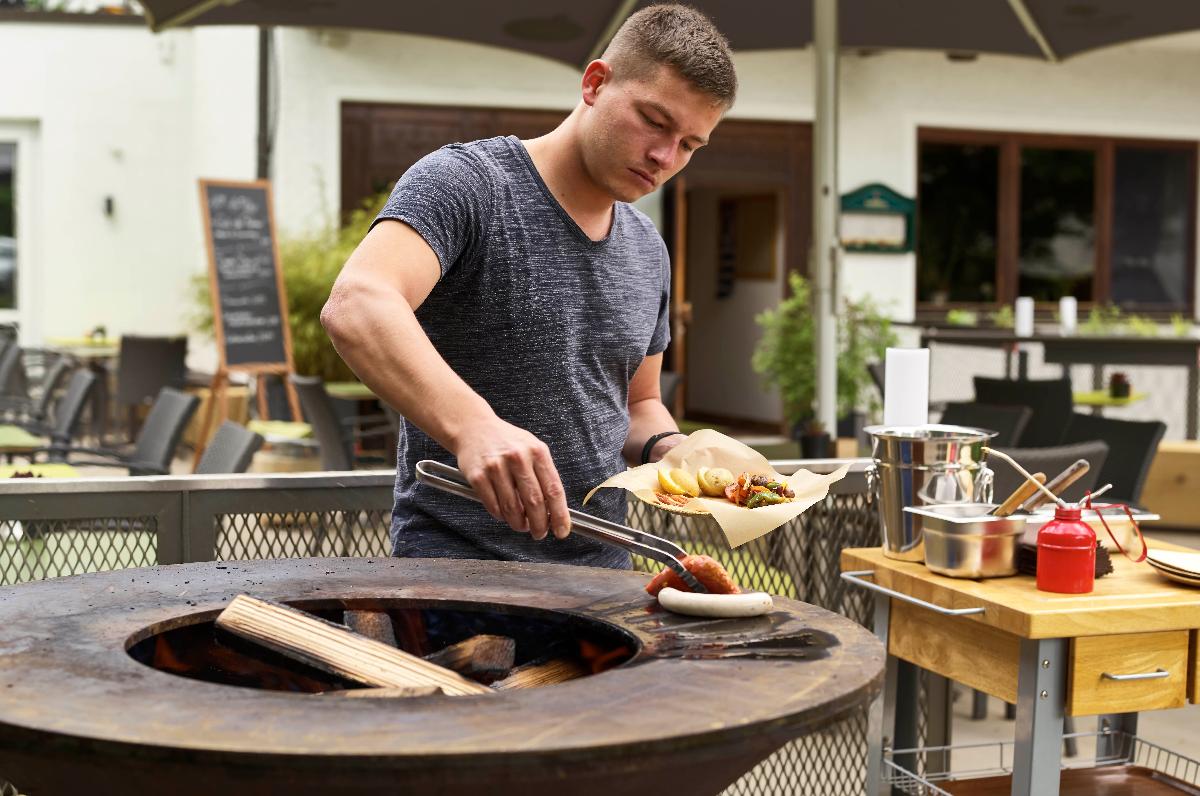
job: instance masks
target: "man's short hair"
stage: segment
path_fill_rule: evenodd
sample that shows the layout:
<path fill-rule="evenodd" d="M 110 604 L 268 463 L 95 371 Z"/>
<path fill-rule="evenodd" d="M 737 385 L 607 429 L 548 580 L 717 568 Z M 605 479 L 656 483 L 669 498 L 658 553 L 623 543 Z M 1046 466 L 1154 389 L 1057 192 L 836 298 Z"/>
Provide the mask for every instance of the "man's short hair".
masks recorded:
<path fill-rule="evenodd" d="M 615 34 L 601 57 L 612 66 L 616 80 L 648 76 L 659 65 L 667 65 L 675 69 L 684 79 L 728 108 L 733 104 L 738 86 L 728 41 L 708 17 L 696 9 L 681 4 L 664 4 L 647 7 L 630 16 Z"/>

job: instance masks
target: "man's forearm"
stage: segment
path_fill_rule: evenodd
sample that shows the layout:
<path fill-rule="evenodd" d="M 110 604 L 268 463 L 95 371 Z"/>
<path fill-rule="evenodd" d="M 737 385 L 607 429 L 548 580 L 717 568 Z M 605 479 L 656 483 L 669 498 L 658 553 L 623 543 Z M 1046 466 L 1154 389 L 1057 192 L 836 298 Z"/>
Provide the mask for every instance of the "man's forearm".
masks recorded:
<path fill-rule="evenodd" d="M 400 296 L 369 287 L 358 288 L 352 286 L 334 290 L 322 316 L 322 321 L 340 356 L 361 380 L 379 397 L 449 450 L 455 451 L 466 420 L 492 414 L 489 405 L 455 373 L 432 345 L 409 306 Z"/>
<path fill-rule="evenodd" d="M 630 405 L 630 429 L 622 452 L 627 463 L 636 466 L 640 465 L 643 448 L 648 440 L 654 435 L 669 431 L 679 431 L 676 422 L 660 399 L 656 397 L 640 400 Z M 658 441 L 651 450 L 649 461 L 657 461 L 672 447 L 682 441 L 683 437 L 679 435 L 673 435 Z"/>

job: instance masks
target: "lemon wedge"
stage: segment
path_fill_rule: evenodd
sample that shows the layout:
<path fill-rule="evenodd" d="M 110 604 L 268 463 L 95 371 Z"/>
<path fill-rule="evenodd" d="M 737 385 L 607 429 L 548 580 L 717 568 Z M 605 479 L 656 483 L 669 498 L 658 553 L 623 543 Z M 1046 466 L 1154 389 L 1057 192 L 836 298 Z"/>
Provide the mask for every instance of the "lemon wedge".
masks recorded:
<path fill-rule="evenodd" d="M 670 473 L 666 470 L 659 470 L 657 473 L 659 483 L 664 492 L 674 495 L 684 495 L 688 493 L 673 480 Z"/>
<path fill-rule="evenodd" d="M 701 490 L 696 478 L 693 474 L 682 468 L 674 468 L 669 473 L 670 479 L 676 485 L 683 490 L 683 494 L 686 494 L 692 497 L 697 497 L 701 494 Z"/>

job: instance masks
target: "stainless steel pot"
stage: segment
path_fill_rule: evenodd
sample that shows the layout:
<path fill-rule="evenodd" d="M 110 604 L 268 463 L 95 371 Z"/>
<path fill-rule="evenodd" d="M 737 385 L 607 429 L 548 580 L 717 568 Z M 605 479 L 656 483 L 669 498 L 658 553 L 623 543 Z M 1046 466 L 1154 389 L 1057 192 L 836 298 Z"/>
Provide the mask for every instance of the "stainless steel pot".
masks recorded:
<path fill-rule="evenodd" d="M 1026 516 L 995 517 L 988 514 L 996 505 L 989 503 L 957 503 L 922 507 L 909 507 L 904 510 L 922 525 L 926 565 L 931 571 L 952 577 L 973 578 L 1001 577 L 1016 574 L 1019 544 L 1026 525 Z"/>
<path fill-rule="evenodd" d="M 989 430 L 958 426 L 929 424 L 921 426 L 873 426 L 865 429 L 872 437 L 874 466 L 867 476 L 875 489 L 883 534 L 883 552 L 889 558 L 918 562 L 925 558 L 921 524 L 915 516 L 904 513 L 906 508 L 952 503 L 986 502 L 991 500 L 992 471 L 985 466 L 983 448 L 997 433 Z"/>

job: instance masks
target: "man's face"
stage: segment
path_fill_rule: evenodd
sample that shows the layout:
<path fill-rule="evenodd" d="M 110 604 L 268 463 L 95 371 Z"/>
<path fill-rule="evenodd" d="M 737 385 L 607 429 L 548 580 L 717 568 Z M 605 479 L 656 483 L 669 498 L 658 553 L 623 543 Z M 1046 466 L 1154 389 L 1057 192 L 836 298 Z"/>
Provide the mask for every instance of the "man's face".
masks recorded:
<path fill-rule="evenodd" d="M 683 168 L 697 149 L 706 143 L 726 109 L 712 97 L 699 91 L 668 66 L 660 66 L 647 77 L 613 81 L 612 71 L 602 62 L 593 62 L 584 74 L 583 99 L 589 107 L 583 121 L 581 147 L 584 166 L 593 181 L 617 200 L 631 202 L 653 191 Z"/>

